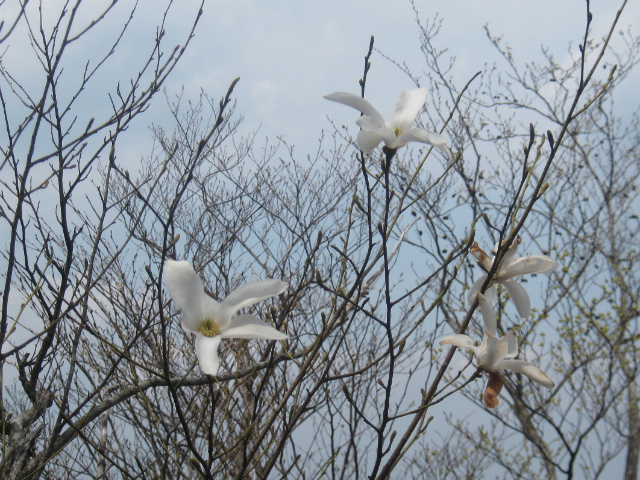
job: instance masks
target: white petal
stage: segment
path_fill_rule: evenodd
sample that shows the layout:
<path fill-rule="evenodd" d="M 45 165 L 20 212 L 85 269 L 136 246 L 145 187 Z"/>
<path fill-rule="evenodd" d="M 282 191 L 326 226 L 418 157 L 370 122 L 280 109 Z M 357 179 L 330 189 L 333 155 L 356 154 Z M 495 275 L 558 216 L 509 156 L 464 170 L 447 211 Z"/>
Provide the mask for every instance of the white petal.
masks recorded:
<path fill-rule="evenodd" d="M 531 312 L 530 298 L 523 286 L 514 280 L 508 280 L 501 282 L 505 287 L 510 297 L 514 303 L 520 316 L 524 318 L 528 317 Z"/>
<path fill-rule="evenodd" d="M 369 132 L 378 136 L 382 139 L 389 148 L 396 149 L 400 147 L 398 142 L 398 138 L 395 134 L 391 129 L 387 127 L 377 129 L 373 130 L 369 130 Z"/>
<path fill-rule="evenodd" d="M 487 275 L 483 275 L 477 279 L 472 285 L 468 293 L 468 301 L 470 305 L 473 304 L 474 301 L 481 287 L 487 279 Z"/>
<path fill-rule="evenodd" d="M 437 133 L 429 132 L 420 128 L 411 128 L 403 132 L 398 139 L 400 146 L 403 146 L 410 142 L 419 142 L 429 144 L 441 148 L 447 148 L 447 141 L 445 137 Z"/>
<path fill-rule="evenodd" d="M 518 341 L 514 331 L 510 330 L 505 336 L 507 340 L 508 346 L 508 352 L 505 357 L 506 359 L 515 358 L 518 354 Z"/>
<path fill-rule="evenodd" d="M 489 333 L 494 336 L 497 336 L 497 320 L 495 311 L 490 303 L 483 294 L 478 293 L 477 296 L 478 296 L 479 304 L 483 317 L 484 321 L 484 332 Z"/>
<path fill-rule="evenodd" d="M 362 116 L 356 120 L 356 124 L 362 128 L 360 129 L 367 130 L 375 130 L 381 128 L 385 128 L 386 124 L 378 118 L 365 115 L 366 116 Z"/>
<path fill-rule="evenodd" d="M 221 336 L 207 337 L 201 334 L 198 334 L 195 341 L 196 352 L 200 366 L 200 367 L 205 374 L 215 376 L 218 372 L 220 363 L 219 360 L 217 350 L 221 340 Z"/>
<path fill-rule="evenodd" d="M 498 366 L 499 369 L 506 369 L 525 375 L 545 387 L 552 388 L 555 384 L 540 368 L 524 360 L 503 360 Z"/>
<path fill-rule="evenodd" d="M 253 282 L 245 285 L 238 288 L 229 294 L 222 302 L 221 307 L 220 320 L 224 321 L 231 318 L 236 312 L 242 308 L 246 307 L 284 292 L 288 288 L 288 284 L 280 280 L 272 279 L 263 281 Z"/>
<path fill-rule="evenodd" d="M 505 268 L 506 269 L 511 265 L 516 254 L 518 246 L 522 243 L 521 237 L 515 238 L 510 247 L 503 256 L 498 272 L 499 277 Z M 499 251 L 498 250 L 498 243 L 495 247 L 495 252 Z"/>
<path fill-rule="evenodd" d="M 424 107 L 427 95 L 427 90 L 424 88 L 407 91 L 405 90 L 401 91 L 397 101 L 391 124 L 392 129 L 398 128 L 403 132 L 409 130 L 415 121 L 416 117 L 423 107 Z"/>
<path fill-rule="evenodd" d="M 498 369 L 497 365 L 502 361 L 503 361 L 508 352 L 508 341 L 505 337 L 497 338 L 485 332 L 482 344 L 479 348 L 476 357 L 477 357 L 478 365 L 489 371 L 494 371 Z"/>
<path fill-rule="evenodd" d="M 186 322 L 184 322 L 184 316 L 181 320 L 181 326 L 185 332 L 190 333 L 198 334 L 199 333 L 197 329 L 199 327 L 200 323 L 200 322 L 194 323 L 196 322 L 194 322 L 190 324 Z"/>
<path fill-rule="evenodd" d="M 446 145 L 438 147 L 445 154 L 447 161 L 446 167 L 448 168 L 452 166 L 456 161 L 457 160 L 456 156 L 450 149 L 447 145 Z"/>
<path fill-rule="evenodd" d="M 471 287 L 468 294 L 468 300 L 471 305 L 480 290 L 487 278 L 487 275 L 483 275 L 477 279 Z M 493 285 L 487 289 L 484 294 L 486 299 L 490 302 L 495 298 L 496 292 L 496 287 Z"/>
<path fill-rule="evenodd" d="M 364 130 L 360 130 L 357 137 L 357 142 L 359 149 L 368 154 L 372 152 L 378 145 L 383 139 L 378 135 L 370 131 Z"/>
<path fill-rule="evenodd" d="M 202 281 L 188 262 L 184 261 L 180 261 L 166 260 L 164 267 L 164 280 L 172 300 L 181 308 L 182 312 L 181 323 L 186 330 L 191 331 L 196 331 L 200 322 L 203 318 L 202 305 L 206 297 Z"/>
<path fill-rule="evenodd" d="M 489 272 L 493 265 L 493 258 L 491 257 L 483 250 L 478 246 L 477 242 L 474 242 L 470 249 L 470 253 L 475 257 L 479 264 L 485 272 Z"/>
<path fill-rule="evenodd" d="M 354 94 L 343 92 L 334 92 L 334 93 L 324 96 L 325 99 L 346 105 L 356 109 L 365 115 L 376 118 L 381 122 L 381 126 L 384 125 L 384 120 L 380 113 L 366 100 L 359 96 Z"/>
<path fill-rule="evenodd" d="M 282 333 L 253 315 L 248 314 L 238 316 L 232 319 L 230 327 L 220 334 L 222 338 L 264 339 L 271 340 L 283 340 L 289 338 L 286 334 Z"/>
<path fill-rule="evenodd" d="M 476 347 L 474 342 L 469 336 L 462 334 L 455 334 L 445 337 L 439 341 L 439 345 L 453 345 L 460 348 L 470 349 L 476 351 Z"/>
<path fill-rule="evenodd" d="M 503 269 L 501 267 L 498 277 L 501 280 L 505 280 L 526 274 L 543 273 L 548 273 L 554 270 L 558 265 L 558 263 L 550 257 L 543 255 L 536 255 L 532 256 L 519 258 Z"/>
<path fill-rule="evenodd" d="M 497 289 L 495 285 L 492 285 L 491 287 L 487 289 L 483 295 L 488 302 L 491 303 L 495 300 L 497 293 Z"/>
<path fill-rule="evenodd" d="M 204 294 L 202 301 L 202 311 L 203 319 L 206 318 L 212 319 L 218 323 L 221 329 L 225 328 L 229 325 L 230 317 L 226 317 L 222 310 L 222 305 L 218 302 L 209 296 L 210 295 Z"/>

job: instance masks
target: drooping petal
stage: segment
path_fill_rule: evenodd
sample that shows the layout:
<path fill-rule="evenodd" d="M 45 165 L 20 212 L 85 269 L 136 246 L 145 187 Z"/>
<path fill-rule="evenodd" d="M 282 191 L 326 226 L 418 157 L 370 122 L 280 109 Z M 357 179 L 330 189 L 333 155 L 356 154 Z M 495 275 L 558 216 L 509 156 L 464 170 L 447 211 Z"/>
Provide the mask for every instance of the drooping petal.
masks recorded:
<path fill-rule="evenodd" d="M 468 294 L 468 300 L 470 304 L 472 304 L 477 294 L 480 290 L 487 278 L 487 275 L 483 275 L 477 279 L 471 287 Z M 487 289 L 484 294 L 486 299 L 489 301 L 492 301 L 496 294 L 496 289 L 495 285 L 493 285 Z"/>
<path fill-rule="evenodd" d="M 427 90 L 424 88 L 413 90 L 404 90 L 400 92 L 392 119 L 391 124 L 391 128 L 394 129 L 398 128 L 402 132 L 409 130 L 415 121 L 416 117 L 423 107 L 424 107 L 427 95 Z"/>
<path fill-rule="evenodd" d="M 531 305 L 529 296 L 523 286 L 514 280 L 501 281 L 517 309 L 519 315 L 524 318 L 528 317 L 531 312 Z"/>
<path fill-rule="evenodd" d="M 477 242 L 474 242 L 470 248 L 470 252 L 476 259 L 481 267 L 485 272 L 489 272 L 493 265 L 493 259 L 483 250 L 479 246 Z"/>
<path fill-rule="evenodd" d="M 547 388 L 552 388 L 555 384 L 540 368 L 524 360 L 504 360 L 496 366 L 500 369 L 506 369 L 525 375 L 536 382 Z"/>
<path fill-rule="evenodd" d="M 508 348 L 508 352 L 505 358 L 508 359 L 515 358 L 518 354 L 518 341 L 514 331 L 510 330 L 505 336 L 507 340 Z"/>
<path fill-rule="evenodd" d="M 495 285 L 493 285 L 484 292 L 483 296 L 485 297 L 486 301 L 490 303 L 490 304 L 495 300 L 497 293 L 497 289 Z"/>
<path fill-rule="evenodd" d="M 229 319 L 240 309 L 246 307 L 284 292 L 288 288 L 288 284 L 280 280 L 271 279 L 262 281 L 254 282 L 241 286 L 229 294 L 222 302 L 220 309 L 220 321 L 224 322 Z"/>
<path fill-rule="evenodd" d="M 206 297 L 202 281 L 193 268 L 187 261 L 180 261 L 166 260 L 164 267 L 164 280 L 172 300 L 181 308 L 182 312 L 181 323 L 186 330 L 191 331 L 196 331 L 200 322 L 203 318 L 202 305 Z"/>
<path fill-rule="evenodd" d="M 247 314 L 238 316 L 232 319 L 231 324 L 221 335 L 222 338 L 264 339 L 271 340 L 283 340 L 289 338 L 286 334 L 282 333 L 253 315 Z"/>
<path fill-rule="evenodd" d="M 215 376 L 218 372 L 220 363 L 217 350 L 221 340 L 221 336 L 207 337 L 201 334 L 198 334 L 195 341 L 196 352 L 201 369 L 205 374 Z"/>
<path fill-rule="evenodd" d="M 442 149 L 447 147 L 447 140 L 443 135 L 425 130 L 420 128 L 410 128 L 402 133 L 398 139 L 399 146 L 404 146 L 410 142 L 417 142 L 429 144 Z"/>
<path fill-rule="evenodd" d="M 495 311 L 490 303 L 483 294 L 478 293 L 477 296 L 478 296 L 479 304 L 484 321 L 484 331 L 494 336 L 497 336 L 497 320 Z"/>
<path fill-rule="evenodd" d="M 489 372 L 489 378 L 485 392 L 483 397 L 486 408 L 496 408 L 499 404 L 498 396 L 502 389 L 504 384 L 504 380 L 500 374 L 496 372 Z"/>
<path fill-rule="evenodd" d="M 469 336 L 462 334 L 455 334 L 445 337 L 439 341 L 439 345 L 452 345 L 461 348 L 470 349 L 476 352 L 477 348 L 474 343 L 474 342 Z"/>
<path fill-rule="evenodd" d="M 368 154 L 372 152 L 379 144 L 383 140 L 380 136 L 373 132 L 361 129 L 357 137 L 357 144 L 360 149 L 364 152 Z"/>
<path fill-rule="evenodd" d="M 345 92 L 334 92 L 334 93 L 324 96 L 325 99 L 346 105 L 356 109 L 365 115 L 376 118 L 381 122 L 381 126 L 385 124 L 384 120 L 380 113 L 365 99 L 357 95 Z"/>
<path fill-rule="evenodd" d="M 554 270 L 558 266 L 558 262 L 546 255 L 536 255 L 532 256 L 518 258 L 509 265 L 499 271 L 498 276 L 498 280 L 507 280 L 521 275 L 539 273 L 548 273 Z"/>

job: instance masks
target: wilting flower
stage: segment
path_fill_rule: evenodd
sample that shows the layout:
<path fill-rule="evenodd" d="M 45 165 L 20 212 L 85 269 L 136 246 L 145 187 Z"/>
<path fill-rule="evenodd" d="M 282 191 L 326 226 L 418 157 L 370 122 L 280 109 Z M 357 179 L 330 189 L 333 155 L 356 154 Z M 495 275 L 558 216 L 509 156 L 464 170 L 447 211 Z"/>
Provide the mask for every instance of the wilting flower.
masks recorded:
<path fill-rule="evenodd" d="M 536 255 L 514 259 L 518 245 L 522 242 L 521 238 L 517 237 L 503 257 L 492 282 L 502 284 L 515 304 L 519 315 L 523 317 L 529 316 L 531 309 L 530 299 L 526 291 L 514 278 L 527 274 L 550 273 L 558 266 L 558 262 L 545 255 Z M 493 265 L 494 259 L 477 246 L 479 245 L 475 241 L 470 250 L 484 271 L 489 272 Z M 487 278 L 487 275 L 482 275 L 472 286 L 469 293 L 469 301 L 472 302 Z M 492 285 L 487 291 L 491 298 L 495 295 L 495 285 Z"/>
<path fill-rule="evenodd" d="M 221 340 L 227 338 L 282 340 L 287 339 L 287 335 L 278 331 L 266 323 L 249 314 L 234 316 L 238 310 L 279 294 L 288 288 L 288 284 L 279 280 L 267 280 L 251 283 L 238 288 L 231 293 L 220 303 L 216 301 L 205 293 L 202 281 L 188 262 L 167 260 L 164 267 L 164 276 L 166 285 L 173 300 L 182 310 L 181 325 L 186 331 L 197 334 L 195 342 L 196 352 L 202 371 L 208 375 L 216 375 L 219 368 L 219 360 L 217 350 Z"/>
<path fill-rule="evenodd" d="M 440 345 L 449 345 L 472 350 L 475 356 L 479 367 L 489 372 L 489 381 L 484 396 L 485 405 L 489 408 L 494 408 L 499 404 L 498 397 L 503 385 L 503 378 L 497 371 L 504 370 L 510 370 L 525 375 L 545 387 L 551 388 L 555 385 L 538 367 L 527 361 L 515 359 L 518 354 L 518 341 L 512 329 L 503 337 L 498 337 L 497 330 L 497 321 L 495 312 L 489 301 L 482 294 L 478 293 L 479 304 L 484 320 L 484 327 L 483 340 L 480 346 L 476 347 L 474 342 L 469 336 L 462 334 L 456 334 L 445 337 L 440 341 Z"/>
<path fill-rule="evenodd" d="M 406 145 L 410 142 L 419 142 L 429 144 L 441 148 L 451 159 L 451 154 L 444 136 L 418 128 L 412 127 L 418 114 L 425 104 L 427 93 L 425 88 L 408 91 L 404 90 L 400 93 L 391 122 L 386 122 L 381 115 L 368 101 L 357 95 L 343 92 L 335 92 L 323 98 L 355 108 L 363 114 L 356 122 L 361 129 L 357 137 L 357 143 L 360 149 L 366 153 L 370 153 L 383 140 L 387 147 L 394 150 Z"/>

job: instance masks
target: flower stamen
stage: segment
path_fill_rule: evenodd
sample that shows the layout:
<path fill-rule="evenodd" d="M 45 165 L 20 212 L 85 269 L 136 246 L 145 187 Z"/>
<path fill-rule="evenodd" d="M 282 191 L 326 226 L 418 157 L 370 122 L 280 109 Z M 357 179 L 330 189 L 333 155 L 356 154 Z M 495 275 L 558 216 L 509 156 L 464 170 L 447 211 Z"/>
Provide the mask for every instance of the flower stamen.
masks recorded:
<path fill-rule="evenodd" d="M 198 328 L 198 332 L 200 332 L 203 336 L 208 337 L 214 337 L 220 335 L 221 331 L 220 325 L 215 321 L 210 318 L 205 318 L 200 324 Z"/>

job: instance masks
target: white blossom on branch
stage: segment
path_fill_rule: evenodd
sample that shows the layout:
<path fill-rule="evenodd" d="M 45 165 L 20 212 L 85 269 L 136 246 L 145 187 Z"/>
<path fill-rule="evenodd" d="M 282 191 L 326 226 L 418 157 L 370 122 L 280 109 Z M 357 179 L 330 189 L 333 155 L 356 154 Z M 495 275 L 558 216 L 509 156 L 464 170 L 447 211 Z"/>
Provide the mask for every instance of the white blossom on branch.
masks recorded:
<path fill-rule="evenodd" d="M 498 337 L 496 314 L 489 300 L 483 295 L 478 293 L 479 304 L 484 320 L 483 340 L 479 348 L 469 336 L 462 334 L 456 334 L 448 336 L 439 341 L 440 345 L 453 345 L 457 347 L 472 350 L 476 359 L 478 366 L 489 373 L 489 381 L 484 396 L 485 405 L 489 408 L 495 408 L 499 402 L 497 397 L 503 385 L 503 378 L 497 371 L 510 370 L 524 375 L 545 387 L 551 388 L 555 385 L 540 368 L 527 361 L 516 359 L 518 352 L 518 340 L 512 329 L 503 337 Z"/>
<path fill-rule="evenodd" d="M 528 274 L 550 273 L 557 268 L 558 262 L 546 255 L 536 255 L 514 259 L 518 246 L 523 242 L 518 236 L 504 255 L 500 264 L 492 280 L 494 284 L 487 289 L 487 294 L 491 299 L 495 294 L 495 282 L 503 285 L 516 306 L 518 313 L 521 317 L 528 317 L 531 312 L 531 304 L 529 296 L 523 286 L 514 280 L 517 277 Z M 489 272 L 493 266 L 495 258 L 491 257 L 478 246 L 475 241 L 470 250 L 471 254 L 476 258 L 480 266 L 485 272 Z M 487 278 L 486 274 L 477 279 L 469 291 L 469 302 L 472 303 L 476 295 L 480 290 Z"/>
<path fill-rule="evenodd" d="M 202 281 L 188 262 L 167 260 L 164 266 L 164 277 L 166 285 L 173 300 L 182 309 L 181 324 L 185 331 L 196 334 L 195 347 L 201 369 L 205 374 L 215 376 L 219 369 L 218 347 L 222 339 L 229 338 L 283 340 L 289 337 L 282 333 L 249 313 L 233 317 L 241 309 L 284 292 L 289 287 L 286 282 L 274 279 L 255 282 L 239 287 L 228 295 L 222 302 L 218 302 L 205 293 Z"/>
<path fill-rule="evenodd" d="M 443 135 L 412 126 L 425 103 L 428 91 L 424 88 L 413 90 L 404 90 L 400 92 L 391 122 L 386 122 L 380 113 L 365 99 L 357 95 L 344 92 L 337 92 L 324 96 L 325 99 L 349 106 L 359 111 L 363 114 L 356 122 L 361 129 L 357 137 L 357 143 L 359 148 L 366 153 L 370 153 L 383 141 L 388 148 L 394 150 L 404 146 L 411 142 L 417 142 L 429 144 L 437 147 L 444 151 L 448 158 L 452 158 L 446 139 Z"/>

